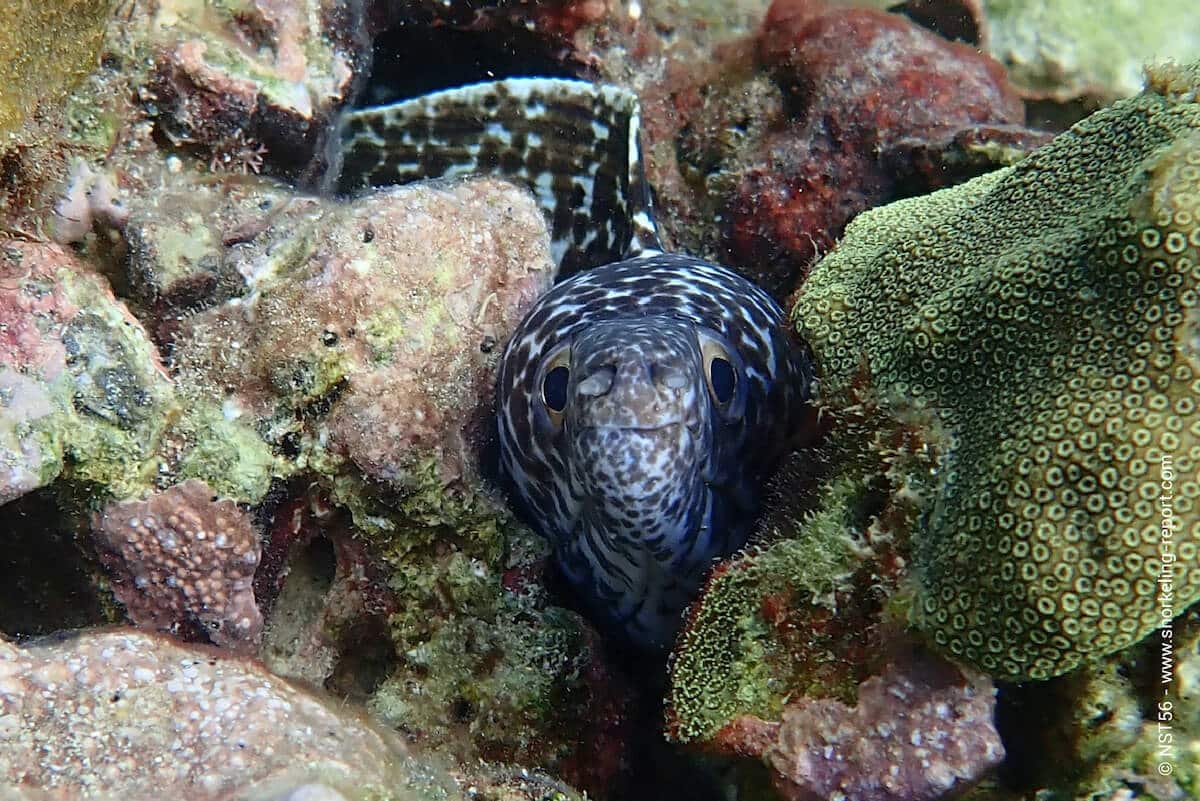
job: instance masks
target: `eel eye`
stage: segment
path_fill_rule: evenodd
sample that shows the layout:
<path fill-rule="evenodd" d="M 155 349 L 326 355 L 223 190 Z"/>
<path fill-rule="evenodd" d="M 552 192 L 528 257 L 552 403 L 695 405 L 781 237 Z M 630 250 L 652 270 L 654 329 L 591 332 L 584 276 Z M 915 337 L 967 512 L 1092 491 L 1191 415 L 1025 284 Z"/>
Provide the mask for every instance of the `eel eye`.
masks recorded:
<path fill-rule="evenodd" d="M 566 366 L 558 365 L 547 372 L 543 381 L 542 391 L 543 401 L 549 410 L 560 414 L 565 409 L 567 401 L 567 389 L 569 374 L 569 370 Z"/>
<path fill-rule="evenodd" d="M 720 407 L 729 404 L 734 397 L 737 387 L 737 374 L 727 350 L 719 343 L 705 337 L 702 341 L 702 354 L 704 359 L 706 383 L 713 399 Z"/>
<path fill-rule="evenodd" d="M 556 425 L 560 423 L 568 401 L 568 389 L 570 374 L 570 349 L 563 347 L 549 357 L 543 370 L 541 388 L 541 400 L 551 419 Z"/>

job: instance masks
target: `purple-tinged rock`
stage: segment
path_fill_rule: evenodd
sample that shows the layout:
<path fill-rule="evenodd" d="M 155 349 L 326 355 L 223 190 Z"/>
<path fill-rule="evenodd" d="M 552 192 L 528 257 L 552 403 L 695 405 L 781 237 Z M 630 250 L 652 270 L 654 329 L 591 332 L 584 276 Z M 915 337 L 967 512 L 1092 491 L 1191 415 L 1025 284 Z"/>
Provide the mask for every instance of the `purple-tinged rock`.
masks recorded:
<path fill-rule="evenodd" d="M 231 500 L 218 500 L 211 487 L 195 478 L 154 494 L 144 501 L 127 501 L 110 505 L 95 521 L 94 534 L 98 553 L 113 582 L 113 590 L 135 624 L 185 635 L 201 632 L 215 643 L 236 652 L 254 652 L 261 638 L 262 617 L 255 603 L 252 582 L 260 553 L 259 539 L 247 515 Z"/>
<path fill-rule="evenodd" d="M 775 786 L 788 801 L 822 801 L 839 798 L 861 801 L 934 801 L 973 784 L 1004 758 L 1005 751 L 993 722 L 995 691 L 988 678 L 969 674 L 935 657 L 919 655 L 893 664 L 883 675 L 870 678 L 859 685 L 857 703 L 853 708 L 837 700 L 801 698 L 786 705 L 780 722 L 767 722 L 748 716 L 736 720 L 721 732 L 718 739 L 741 753 L 760 756 L 772 771 Z"/>

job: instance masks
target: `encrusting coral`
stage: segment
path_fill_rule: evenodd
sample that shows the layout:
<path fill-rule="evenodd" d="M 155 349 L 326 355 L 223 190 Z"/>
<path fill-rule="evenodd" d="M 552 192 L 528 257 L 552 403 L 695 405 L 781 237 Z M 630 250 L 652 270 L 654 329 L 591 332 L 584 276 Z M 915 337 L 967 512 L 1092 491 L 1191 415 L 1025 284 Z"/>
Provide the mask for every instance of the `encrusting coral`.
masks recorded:
<path fill-rule="evenodd" d="M 733 723 L 726 737 L 741 753 L 761 756 L 773 772 L 774 786 L 787 801 L 824 801 L 835 797 L 861 801 L 935 801 L 969 785 L 1001 761 L 1005 751 L 993 723 L 995 690 L 984 676 L 966 675 L 953 666 L 920 653 L 901 656 L 883 675 L 869 678 L 859 687 L 854 708 L 834 699 L 799 698 L 786 705 L 777 724 L 746 716 Z"/>
<path fill-rule="evenodd" d="M 937 496 L 927 521 L 911 534 L 918 590 L 912 617 L 939 646 L 1003 679 L 1047 678 L 1126 647 L 1164 623 L 1158 604 L 1159 580 L 1172 580 L 1176 613 L 1200 597 L 1200 479 L 1200 102 L 1200 65 L 1156 68 L 1144 94 L 1097 113 L 1021 163 L 955 188 L 875 209 L 852 223 L 840 248 L 816 267 L 793 312 L 800 332 L 813 346 L 821 373 L 823 404 L 850 406 L 866 394 L 894 417 L 923 425 L 941 447 Z"/>
<path fill-rule="evenodd" d="M 258 536 L 245 513 L 231 500 L 218 500 L 209 485 L 193 479 L 156 493 L 144 501 L 126 501 L 109 505 L 97 518 L 93 529 L 97 551 L 111 578 L 114 592 L 136 624 L 194 636 L 196 627 L 213 642 L 235 651 L 253 652 L 261 639 L 262 621 L 251 586 L 260 553 Z"/>

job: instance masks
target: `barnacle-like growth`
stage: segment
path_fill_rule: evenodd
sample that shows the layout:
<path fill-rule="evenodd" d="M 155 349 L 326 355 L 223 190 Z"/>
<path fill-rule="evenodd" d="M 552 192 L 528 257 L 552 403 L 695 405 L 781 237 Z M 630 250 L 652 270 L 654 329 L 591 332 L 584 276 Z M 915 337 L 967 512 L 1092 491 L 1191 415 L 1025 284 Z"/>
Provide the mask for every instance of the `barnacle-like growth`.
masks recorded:
<path fill-rule="evenodd" d="M 113 581 L 113 589 L 136 624 L 167 630 L 185 630 L 199 626 L 214 643 L 236 650 L 253 651 L 261 637 L 262 619 L 253 595 L 252 582 L 260 553 L 259 539 L 247 516 L 232 500 L 219 500 L 202 480 L 190 480 L 140 501 L 126 501 L 110 505 L 97 519 L 94 532 L 98 552 Z"/>
<path fill-rule="evenodd" d="M 1171 580 L 1176 613 L 1200 597 L 1200 410 L 1200 65 L 1156 69 L 1144 94 L 1093 115 L 1023 162 L 956 188 L 876 209 L 853 222 L 841 247 L 815 269 L 793 313 L 799 330 L 815 349 L 826 405 L 850 404 L 855 380 L 866 373 L 878 403 L 897 418 L 925 420 L 949 435 L 930 517 L 912 536 L 917 584 L 915 622 L 946 650 L 1006 679 L 1044 678 L 1065 672 L 1095 657 L 1121 650 L 1160 625 L 1159 580 Z"/>

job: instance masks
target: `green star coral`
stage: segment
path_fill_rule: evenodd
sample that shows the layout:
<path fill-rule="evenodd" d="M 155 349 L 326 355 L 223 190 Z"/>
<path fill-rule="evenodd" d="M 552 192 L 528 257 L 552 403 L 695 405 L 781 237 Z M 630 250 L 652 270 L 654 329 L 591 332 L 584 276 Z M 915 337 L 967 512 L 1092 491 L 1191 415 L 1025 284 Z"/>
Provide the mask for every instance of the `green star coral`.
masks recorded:
<path fill-rule="evenodd" d="M 878 405 L 897 418 L 924 420 L 949 437 L 931 513 L 912 537 L 918 586 L 912 618 L 939 646 L 1003 679 L 1047 678 L 1126 647 L 1161 625 L 1158 580 L 1162 573 L 1164 504 L 1175 521 L 1169 546 L 1178 559 L 1172 608 L 1176 615 L 1200 597 L 1200 410 L 1200 64 L 1156 69 L 1145 92 L 1091 116 L 1019 164 L 951 189 L 865 212 L 848 228 L 843 244 L 815 268 L 794 310 L 794 321 L 816 353 L 825 405 L 852 405 L 865 380 Z"/>

